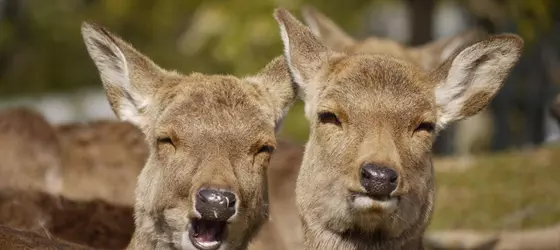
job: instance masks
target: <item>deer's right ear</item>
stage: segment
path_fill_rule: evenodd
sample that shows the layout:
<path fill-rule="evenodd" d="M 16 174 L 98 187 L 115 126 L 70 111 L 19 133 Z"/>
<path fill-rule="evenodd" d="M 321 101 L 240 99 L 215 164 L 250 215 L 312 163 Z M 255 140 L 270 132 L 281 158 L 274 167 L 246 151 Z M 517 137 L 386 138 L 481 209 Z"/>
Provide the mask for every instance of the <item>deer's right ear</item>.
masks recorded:
<path fill-rule="evenodd" d="M 326 61 L 329 55 L 329 49 L 316 38 L 312 33 L 309 28 L 305 26 L 300 22 L 285 9 L 279 8 L 275 10 L 274 15 L 280 27 L 281 35 L 284 46 L 284 54 L 290 71 L 294 80 L 303 92 L 304 96 L 308 92 L 310 81 Z"/>
<path fill-rule="evenodd" d="M 150 60 L 118 37 L 112 34 L 102 27 L 97 25 L 84 22 L 82 25 L 81 32 L 89 54 L 93 60 L 98 70 L 109 101 L 113 110 L 119 119 L 130 122 L 142 128 L 148 121 L 145 110 L 151 105 L 154 93 L 158 83 L 157 76 L 163 71 Z"/>

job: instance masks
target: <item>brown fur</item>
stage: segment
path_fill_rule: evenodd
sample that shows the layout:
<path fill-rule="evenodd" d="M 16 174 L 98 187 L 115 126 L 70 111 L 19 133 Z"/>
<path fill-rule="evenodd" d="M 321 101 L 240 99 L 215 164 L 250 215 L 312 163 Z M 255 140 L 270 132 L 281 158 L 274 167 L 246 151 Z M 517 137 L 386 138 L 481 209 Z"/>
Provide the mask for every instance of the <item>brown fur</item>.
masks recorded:
<path fill-rule="evenodd" d="M 487 105 L 501 87 L 504 80 L 522 53 L 523 40 L 515 35 L 494 36 L 470 46 L 453 55 L 435 70 L 427 72 L 414 63 L 384 54 L 346 53 L 332 50 L 317 39 L 308 28 L 303 25 L 287 11 L 280 9 L 274 14 L 280 25 L 287 61 L 294 79 L 302 91 L 306 116 L 310 122 L 311 129 L 296 187 L 296 202 L 303 224 L 305 249 L 422 249 L 422 235 L 429 222 L 434 202 L 434 180 L 431 153 L 431 147 L 437 133 L 451 123 L 475 114 Z M 360 166 L 366 163 L 378 164 L 394 169 L 399 175 L 397 188 L 385 202 L 362 195 L 365 191 L 360 182 Z M 332 114 L 333 119 L 321 120 L 320 115 L 326 112 Z M 362 199 L 353 200 L 356 194 Z"/>
<path fill-rule="evenodd" d="M 248 249 L 260 250 L 265 249 L 271 250 L 296 249 L 301 248 L 303 240 L 303 233 L 295 204 L 295 191 L 296 181 L 301 163 L 304 149 L 301 145 L 279 139 L 277 149 L 271 158 L 268 174 L 269 210 L 269 220 L 260 231 L 255 240 Z"/>
<path fill-rule="evenodd" d="M 54 126 L 48 123 L 42 115 L 30 109 L 19 107 L 4 110 L 0 112 L 0 153 L 2 160 L 0 164 L 0 176 L 4 178 L 0 182 L 0 187 L 20 188 L 47 191 L 52 194 L 60 194 L 68 198 L 80 200 L 102 199 L 112 203 L 132 206 L 134 201 L 134 188 L 136 184 L 136 178 L 144 164 L 148 154 L 148 149 L 145 144 L 142 132 L 128 122 L 112 121 L 99 121 L 87 123 L 77 123 Z"/>
<path fill-rule="evenodd" d="M 332 49 L 336 51 L 350 53 L 379 53 L 388 54 L 416 64 L 425 70 L 431 70 L 438 66 L 451 56 L 458 50 L 466 45 L 471 44 L 485 37 L 487 34 L 478 29 L 472 29 L 456 35 L 439 39 L 423 45 L 411 47 L 390 39 L 372 36 L 361 40 L 357 40 L 349 35 L 332 20 L 312 6 L 308 5 L 302 9 L 304 20 L 309 27 L 319 40 Z"/>
<path fill-rule="evenodd" d="M 136 185 L 136 180 L 148 156 L 148 149 L 141 131 L 128 122 L 114 121 L 98 121 L 83 124 L 77 123 L 67 124 L 56 127 L 56 131 L 62 148 L 62 166 L 61 176 L 63 183 L 62 195 L 71 199 L 80 200 L 102 199 L 111 203 L 132 206 L 134 202 L 134 189 Z"/>
<path fill-rule="evenodd" d="M 133 190 L 148 153 L 148 149 L 141 131 L 128 122 L 116 121 L 99 121 L 84 123 L 72 123 L 51 127 L 41 115 L 27 109 L 18 108 L 3 111 L 2 121 L 8 122 L 20 130 L 33 130 L 25 126 L 34 126 L 33 119 L 44 121 L 36 133 L 48 131 L 61 146 L 61 156 L 60 177 L 64 185 L 60 193 L 63 200 L 73 200 L 77 203 L 96 205 L 97 201 L 92 200 L 108 201 L 113 204 L 133 205 Z M 268 170 L 269 212 L 271 221 L 267 222 L 256 238 L 252 249 L 292 249 L 301 244 L 302 235 L 295 207 L 294 189 L 303 151 L 303 146 L 279 139 Z M 2 212 L 0 222 L 21 229 L 42 233 L 46 230 L 51 231 L 47 214 L 55 204 L 53 199 L 42 199 L 52 203 L 45 207 L 46 211 L 39 210 L 35 196 L 30 194 L 35 191 L 17 191 L 22 193 L 21 202 L 11 202 L 0 206 L 8 206 L 12 212 Z M 45 179 L 44 171 L 30 182 L 29 180 L 33 173 L 23 172 L 19 176 L 3 175 L 2 184 L 11 181 L 37 183 Z M 76 241 L 74 236 L 63 238 L 73 242 L 80 242 L 90 246 L 111 247 L 102 242 Z M 71 228 L 76 235 L 87 237 L 86 228 Z M 23 158 L 18 158 L 15 162 L 6 163 L 6 167 L 20 167 Z M 26 140 L 13 138 L 2 142 L 12 143 Z M 24 153 L 27 147 L 21 146 L 20 152 Z M 25 113 L 31 118 L 21 119 Z M 119 238 L 119 242 L 128 241 L 124 238 Z M 76 215 L 69 214 L 70 218 L 75 219 Z M 106 220 L 110 222 L 113 218 L 107 216 Z M 123 230 L 122 227 L 114 227 L 115 230 Z M 100 215 L 96 217 L 101 221 L 104 218 Z M 45 222 L 44 228 L 38 222 Z M 105 229 L 109 235 L 111 229 Z M 52 146 L 42 148 L 49 150 Z M 42 185 L 38 190 L 44 190 Z M 62 221 L 69 220 L 61 217 Z M 15 188 L 9 185 L 5 187 Z M 11 151 L 0 151 L 2 153 Z"/>
<path fill-rule="evenodd" d="M 82 244 L 92 247 L 106 249 L 124 249 L 130 240 L 134 227 L 132 207 L 114 205 L 99 200 L 85 201 L 74 201 L 58 196 L 54 196 L 44 192 L 15 189 L 5 189 L 0 192 L 0 224 L 16 229 L 23 230 L 39 234 L 46 237 Z"/>
<path fill-rule="evenodd" d="M 478 30 L 471 30 L 455 36 L 445 38 L 417 47 L 409 47 L 389 39 L 371 37 L 361 41 L 356 40 L 348 35 L 336 24 L 325 15 L 309 5 L 304 7 L 302 13 L 306 21 L 315 35 L 328 46 L 338 51 L 345 51 L 349 53 L 382 53 L 391 55 L 416 64 L 424 64 L 424 70 L 432 70 L 438 66 L 437 62 L 444 53 L 451 53 L 459 48 L 482 38 L 487 35 Z M 299 167 L 294 167 L 289 164 L 300 165 L 303 148 L 292 144 L 286 144 L 286 153 L 280 146 L 272 158 L 269 174 L 270 215 L 272 219 L 271 225 L 263 229 L 263 234 L 273 231 L 278 234 L 276 241 L 281 241 L 292 249 L 300 247 L 303 240 L 303 236 L 295 205 L 294 191 Z M 298 160 L 290 161 L 274 161 L 274 159 L 282 159 L 286 157 Z M 265 246 L 259 246 L 254 249 L 260 249 Z M 286 171 L 279 173 L 275 171 Z M 277 220 L 273 218 L 282 218 Z"/>
<path fill-rule="evenodd" d="M 180 238 L 185 237 L 190 219 L 197 216 L 193 207 L 194 194 L 202 187 L 227 188 L 238 195 L 237 214 L 228 225 L 228 236 L 222 248 L 243 250 L 266 219 L 266 170 L 270 156 L 269 152 L 259 150 L 264 146 L 276 146 L 275 130 L 282 117 L 294 100 L 296 91 L 282 57 L 275 59 L 260 73 L 255 76 L 244 78 L 228 76 L 193 74 L 187 76 L 161 69 L 126 43 L 99 26 L 84 23 L 82 31 L 88 50 L 100 73 L 102 81 L 113 109 L 121 120 L 129 121 L 140 128 L 145 135 L 150 154 L 140 174 L 136 189 L 135 217 L 136 228 L 129 249 L 170 249 L 174 248 L 191 249 L 190 243 L 181 242 Z"/>
<path fill-rule="evenodd" d="M 10 177 L 4 178 L 0 181 L 0 188 L 13 187 L 32 189 L 45 190 L 51 193 L 56 194 L 61 191 L 61 184 L 59 179 L 61 162 L 60 153 L 60 149 L 56 132 L 44 118 L 43 116 L 32 110 L 24 108 L 12 108 L 0 112 L 0 151 L 1 155 L 0 170 L 0 177 Z M 18 167 L 14 167 L 16 162 Z"/>

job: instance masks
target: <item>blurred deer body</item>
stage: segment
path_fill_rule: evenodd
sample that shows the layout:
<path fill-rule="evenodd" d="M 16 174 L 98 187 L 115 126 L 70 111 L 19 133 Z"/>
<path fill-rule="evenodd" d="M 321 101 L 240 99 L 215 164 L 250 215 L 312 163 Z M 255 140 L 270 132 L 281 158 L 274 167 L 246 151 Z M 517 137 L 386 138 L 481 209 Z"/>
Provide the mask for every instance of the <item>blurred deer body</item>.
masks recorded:
<path fill-rule="evenodd" d="M 305 114 L 310 123 L 311 130 L 296 185 L 296 203 L 303 226 L 305 249 L 423 249 L 422 237 L 431 216 L 435 193 L 431 149 L 437 133 L 452 123 L 476 114 L 486 106 L 502 86 L 504 80 L 518 60 L 523 48 L 523 40 L 516 35 L 498 35 L 473 44 L 455 53 L 434 70 L 427 71 L 417 64 L 391 55 L 371 53 L 348 53 L 334 50 L 320 41 L 310 30 L 285 10 L 279 9 L 274 14 L 280 26 L 286 59 L 294 80 L 300 88 L 305 105 Z"/>
<path fill-rule="evenodd" d="M 40 114 L 27 108 L 12 108 L 0 112 L 0 152 L 3 160 L 0 166 L 0 176 L 4 177 L 0 183 L 1 187 L 17 188 L 44 191 L 54 195 L 60 195 L 75 200 L 82 200 L 101 199 L 111 203 L 132 206 L 136 179 L 147 158 L 148 150 L 142 133 L 130 123 L 118 121 L 98 121 L 84 124 L 78 123 L 53 126 Z"/>
<path fill-rule="evenodd" d="M 127 43 L 103 28 L 96 25 L 84 23 L 82 31 L 87 49 L 98 69 L 112 109 L 121 120 L 130 122 L 139 128 L 145 136 L 149 152 L 148 158 L 139 176 L 135 192 L 136 198 L 134 209 L 136 227 L 129 249 L 245 249 L 267 218 L 267 208 L 266 171 L 271 153 L 276 146 L 275 131 L 278 124 L 296 98 L 296 88 L 293 84 L 283 57 L 276 58 L 257 75 L 243 78 L 221 75 L 206 75 L 195 73 L 188 76 L 162 69 Z"/>

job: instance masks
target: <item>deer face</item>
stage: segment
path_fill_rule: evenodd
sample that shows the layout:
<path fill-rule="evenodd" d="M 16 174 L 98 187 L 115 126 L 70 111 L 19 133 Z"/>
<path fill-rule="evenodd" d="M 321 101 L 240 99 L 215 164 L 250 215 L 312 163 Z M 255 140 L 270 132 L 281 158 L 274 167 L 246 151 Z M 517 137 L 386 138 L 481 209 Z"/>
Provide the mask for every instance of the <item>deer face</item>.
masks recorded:
<path fill-rule="evenodd" d="M 195 249 L 243 249 L 267 217 L 266 200 L 266 170 L 270 156 L 275 147 L 275 129 L 296 95 L 283 58 L 277 58 L 264 70 L 255 76 L 244 78 L 225 76 L 194 74 L 187 76 L 164 70 L 117 37 L 100 27 L 84 23 L 82 31 L 90 54 L 100 72 L 102 81 L 113 109 L 120 119 L 131 122 L 142 129 L 150 149 L 150 155 L 139 177 L 136 192 L 135 212 L 137 231 L 133 244 L 144 245 L 148 244 L 164 248 Z M 141 236 L 148 239 L 146 243 L 138 243 Z"/>
<path fill-rule="evenodd" d="M 428 73 L 415 64 L 386 55 L 335 52 L 322 43 L 304 26 L 286 11 L 279 9 L 276 13 L 285 46 L 285 54 L 293 77 L 302 90 L 306 115 L 311 125 L 311 132 L 297 183 L 296 194 L 298 207 L 306 232 L 306 246 L 310 248 L 325 247 L 338 247 L 353 249 L 368 246 L 389 246 L 379 243 L 395 241 L 391 246 L 403 244 L 402 237 L 415 238 L 421 237 L 431 214 L 434 198 L 434 180 L 431 159 L 431 147 L 437 133 L 450 123 L 475 114 L 485 107 L 498 91 L 507 75 L 519 58 L 524 42 L 515 35 L 495 36 L 466 48 L 433 71 Z"/>

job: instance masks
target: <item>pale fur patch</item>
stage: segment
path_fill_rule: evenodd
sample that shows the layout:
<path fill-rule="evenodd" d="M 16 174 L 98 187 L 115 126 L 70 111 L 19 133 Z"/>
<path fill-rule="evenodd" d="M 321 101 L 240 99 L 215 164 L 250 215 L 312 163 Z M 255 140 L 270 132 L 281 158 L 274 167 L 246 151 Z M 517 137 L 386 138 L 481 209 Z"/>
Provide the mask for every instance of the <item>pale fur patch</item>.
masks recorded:
<path fill-rule="evenodd" d="M 396 198 L 392 198 L 386 201 L 379 201 L 367 196 L 357 196 L 352 203 L 354 208 L 358 210 L 369 210 L 373 208 L 379 208 L 383 210 L 384 212 L 388 212 L 389 213 L 393 211 L 397 208 L 398 202 Z"/>
<path fill-rule="evenodd" d="M 119 100 L 118 114 L 121 120 L 128 121 L 137 125 L 142 126 L 143 120 L 140 110 L 148 106 L 150 102 L 148 98 L 142 95 L 131 83 L 130 73 L 127 60 L 124 54 L 121 50 L 110 38 L 90 26 L 87 24 L 82 27 L 82 33 L 84 37 L 87 49 L 99 71 L 102 80 L 106 87 L 112 87 L 120 89 L 127 94 Z M 109 48 L 118 58 L 114 58 L 110 55 L 107 55 L 105 51 L 97 46 L 101 43 Z"/>
<path fill-rule="evenodd" d="M 48 168 L 45 174 L 45 180 L 46 188 L 47 192 L 53 195 L 58 195 L 61 193 L 63 186 L 63 180 L 60 172 L 60 168 L 57 166 L 50 166 L 52 167 Z"/>
<path fill-rule="evenodd" d="M 506 72 L 511 69 L 519 57 L 512 48 L 508 53 L 502 53 L 506 48 L 499 48 L 505 46 L 509 44 L 500 44 L 496 42 L 498 44 L 491 44 L 484 48 L 482 44 L 478 43 L 467 48 L 457 55 L 453 61 L 446 79 L 435 90 L 436 103 L 440 108 L 438 127 L 443 128 L 449 123 L 464 118 L 465 114 L 461 114 L 465 104 L 468 100 L 477 94 L 482 92 L 493 93 L 499 90 L 500 86 L 507 76 Z M 473 63 L 480 58 L 491 53 L 490 60 L 483 62 L 478 68 L 472 68 Z"/>
<path fill-rule="evenodd" d="M 295 82 L 301 87 L 304 84 L 303 79 L 300 73 L 293 65 L 291 55 L 290 45 L 290 41 L 285 25 L 283 21 L 279 20 L 280 33 L 284 44 L 284 52 L 288 65 L 293 77 Z"/>

